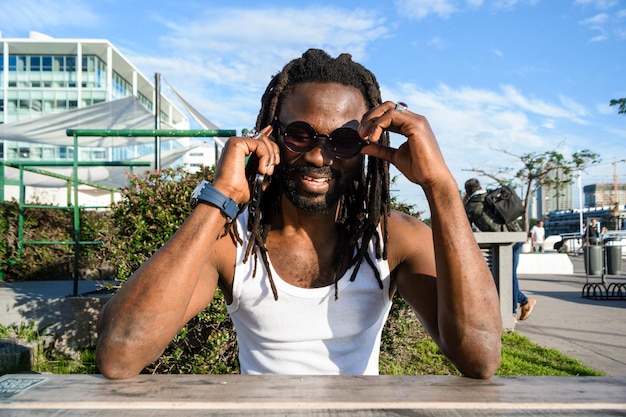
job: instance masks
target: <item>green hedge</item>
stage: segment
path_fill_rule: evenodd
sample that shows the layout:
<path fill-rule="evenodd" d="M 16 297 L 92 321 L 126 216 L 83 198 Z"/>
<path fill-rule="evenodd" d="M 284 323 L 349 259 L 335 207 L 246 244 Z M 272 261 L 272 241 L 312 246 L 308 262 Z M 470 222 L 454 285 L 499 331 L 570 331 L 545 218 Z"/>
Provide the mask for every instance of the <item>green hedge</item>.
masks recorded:
<path fill-rule="evenodd" d="M 71 279 L 73 274 L 74 248 L 73 244 L 25 244 L 20 255 L 19 246 L 19 207 L 17 202 L 14 200 L 0 203 L 0 234 L 5 238 L 0 241 L 0 268 L 4 273 L 4 280 L 12 281 Z M 74 242 L 74 219 L 72 209 L 51 208 L 27 208 L 23 210 L 24 222 L 22 242 Z M 107 278 L 112 268 L 108 263 L 103 245 L 86 245 L 81 248 L 79 260 L 79 272 L 82 278 Z M 80 232 L 82 241 L 102 241 L 104 237 L 112 233 L 112 225 L 108 211 L 82 210 L 80 211 L 81 225 Z"/>

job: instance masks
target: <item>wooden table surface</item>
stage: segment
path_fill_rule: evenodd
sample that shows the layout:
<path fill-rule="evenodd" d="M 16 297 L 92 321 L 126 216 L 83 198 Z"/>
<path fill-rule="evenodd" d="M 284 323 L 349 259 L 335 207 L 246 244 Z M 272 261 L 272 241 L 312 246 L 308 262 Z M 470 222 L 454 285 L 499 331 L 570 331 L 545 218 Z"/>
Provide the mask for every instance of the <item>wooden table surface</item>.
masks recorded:
<path fill-rule="evenodd" d="M 59 375 L 17 374 L 0 377 L 0 417 L 42 416 L 234 416 L 437 416 L 466 415 L 470 416 L 557 415 L 577 416 L 600 415 L 607 416 L 626 415 L 626 378 L 590 377 L 494 377 L 490 381 L 448 376 L 252 376 L 230 375 L 142 375 L 126 380 L 108 380 L 99 375 Z"/>

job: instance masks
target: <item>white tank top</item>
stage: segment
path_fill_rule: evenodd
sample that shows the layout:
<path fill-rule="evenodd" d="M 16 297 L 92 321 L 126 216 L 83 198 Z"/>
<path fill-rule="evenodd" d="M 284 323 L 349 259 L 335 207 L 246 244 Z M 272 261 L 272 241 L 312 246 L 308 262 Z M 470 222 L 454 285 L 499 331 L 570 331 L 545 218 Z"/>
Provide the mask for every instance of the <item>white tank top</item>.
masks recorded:
<path fill-rule="evenodd" d="M 237 250 L 237 260 L 233 285 L 233 302 L 226 307 L 236 328 L 239 348 L 239 357 L 242 374 L 298 374 L 303 375 L 320 374 L 377 375 L 381 333 L 391 307 L 389 296 L 390 276 L 387 261 L 376 259 L 372 242 L 369 246 L 370 256 L 379 269 L 383 285 L 381 289 L 372 268 L 364 260 L 354 281 L 349 280 L 352 268 L 338 281 L 338 299 L 335 299 L 335 285 L 319 288 L 308 289 L 294 286 L 282 280 L 270 264 L 272 275 L 278 294 L 278 300 L 274 299 L 265 267 L 259 254 L 257 262 L 256 277 L 252 275 L 255 261 L 252 255 L 244 265 L 243 258 L 248 242 L 247 222 L 248 216 L 246 211 L 237 218 L 239 230 L 244 236 L 244 242 Z"/>

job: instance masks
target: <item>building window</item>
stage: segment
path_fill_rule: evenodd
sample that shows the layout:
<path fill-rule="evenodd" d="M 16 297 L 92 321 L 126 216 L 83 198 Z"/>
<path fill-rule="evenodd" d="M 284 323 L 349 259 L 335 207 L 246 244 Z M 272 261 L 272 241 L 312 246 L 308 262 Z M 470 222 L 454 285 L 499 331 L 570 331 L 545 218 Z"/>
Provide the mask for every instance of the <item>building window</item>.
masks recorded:
<path fill-rule="evenodd" d="M 62 145 L 59 149 L 59 158 L 62 159 L 73 159 L 73 147 L 63 146 Z"/>
<path fill-rule="evenodd" d="M 138 93 L 138 99 L 147 109 L 151 111 L 153 110 L 152 101 L 147 98 L 147 97 L 140 93 Z"/>
<path fill-rule="evenodd" d="M 31 56 L 30 59 L 30 71 L 34 72 L 38 72 L 41 71 L 41 56 Z"/>
<path fill-rule="evenodd" d="M 113 72 L 113 84 L 112 88 L 113 92 L 113 98 L 123 98 L 128 96 L 132 94 L 132 85 L 128 82 L 116 72 Z"/>
<path fill-rule="evenodd" d="M 42 59 L 42 71 L 47 72 L 51 72 L 52 70 L 52 56 L 43 56 Z"/>
<path fill-rule="evenodd" d="M 67 56 L 66 59 L 66 64 L 65 71 L 71 72 L 75 72 L 76 70 L 76 57 L 74 56 Z"/>

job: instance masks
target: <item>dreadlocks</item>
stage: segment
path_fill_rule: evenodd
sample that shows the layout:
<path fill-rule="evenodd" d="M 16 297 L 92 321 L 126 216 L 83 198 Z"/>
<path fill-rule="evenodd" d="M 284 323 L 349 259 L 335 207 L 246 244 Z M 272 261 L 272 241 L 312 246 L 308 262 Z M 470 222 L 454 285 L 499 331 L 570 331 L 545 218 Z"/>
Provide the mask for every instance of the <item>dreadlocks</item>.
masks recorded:
<path fill-rule="evenodd" d="M 335 254 L 333 275 L 335 288 L 335 298 L 337 298 L 337 284 L 342 272 L 341 268 L 347 264 L 355 267 L 350 278 L 351 282 L 355 279 L 363 259 L 374 269 L 381 290 L 383 286 L 379 271 L 367 251 L 368 243 L 374 240 L 376 257 L 386 259 L 387 223 L 390 207 L 388 162 L 374 158 L 367 158 L 367 170 L 365 170 L 365 158 L 363 158 L 360 177 L 355 179 L 340 199 L 337 222 L 340 226 L 339 247 L 346 250 L 337 250 Z M 262 98 L 262 106 L 256 122 L 256 128 L 260 129 L 272 123 L 280 110 L 280 106 L 286 96 L 296 84 L 308 82 L 329 83 L 337 83 L 358 89 L 370 109 L 382 103 L 379 86 L 374 74 L 361 65 L 353 61 L 350 54 L 342 54 L 334 59 L 320 49 L 309 49 L 301 57 L 288 63 L 283 70 L 272 78 Z M 263 195 L 260 208 L 257 212 L 250 212 L 249 229 L 251 236 L 245 255 L 244 262 L 254 253 L 255 263 L 253 274 L 256 273 L 256 257 L 259 252 L 267 271 L 274 298 L 278 298 L 276 289 L 269 266 L 265 242 L 271 227 L 272 216 L 280 211 L 279 185 L 276 181 L 271 183 Z M 250 180 L 254 179 L 258 165 L 258 159 L 254 155 L 247 165 L 247 173 Z M 386 132 L 380 140 L 381 145 L 389 146 L 389 136 Z M 382 243 L 377 229 L 382 218 Z"/>

